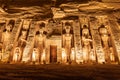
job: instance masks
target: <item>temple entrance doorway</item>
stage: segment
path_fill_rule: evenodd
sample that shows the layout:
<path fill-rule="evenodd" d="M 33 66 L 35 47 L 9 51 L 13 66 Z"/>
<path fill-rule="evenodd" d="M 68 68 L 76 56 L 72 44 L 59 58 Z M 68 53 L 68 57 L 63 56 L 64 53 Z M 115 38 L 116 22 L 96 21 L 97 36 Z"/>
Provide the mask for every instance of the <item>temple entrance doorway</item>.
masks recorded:
<path fill-rule="evenodd" d="M 50 45 L 50 63 L 56 63 L 57 61 L 57 45 Z"/>

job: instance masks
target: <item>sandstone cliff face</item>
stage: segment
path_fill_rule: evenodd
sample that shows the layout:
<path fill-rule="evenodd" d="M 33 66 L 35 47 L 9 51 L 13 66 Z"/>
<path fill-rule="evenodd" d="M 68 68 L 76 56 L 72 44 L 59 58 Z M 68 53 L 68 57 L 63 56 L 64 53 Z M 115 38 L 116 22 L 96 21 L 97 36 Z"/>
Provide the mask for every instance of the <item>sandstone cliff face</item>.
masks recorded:
<path fill-rule="evenodd" d="M 120 2 L 120 0 L 102 0 L 102 2 Z"/>

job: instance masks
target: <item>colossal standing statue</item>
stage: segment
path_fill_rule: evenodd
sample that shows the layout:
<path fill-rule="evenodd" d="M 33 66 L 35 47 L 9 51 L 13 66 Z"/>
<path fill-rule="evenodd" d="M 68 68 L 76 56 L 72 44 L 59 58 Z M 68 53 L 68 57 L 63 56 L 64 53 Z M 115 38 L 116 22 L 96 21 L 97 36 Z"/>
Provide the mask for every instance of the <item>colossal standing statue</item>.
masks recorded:
<path fill-rule="evenodd" d="M 44 56 L 45 54 L 45 47 L 46 35 L 44 34 L 44 30 L 45 24 L 43 23 L 41 23 L 39 27 L 41 28 L 39 29 L 38 34 L 37 33 L 35 37 L 34 48 L 37 48 L 39 53 L 39 61 L 40 63 L 44 63 L 45 59 L 46 58 L 42 58 L 46 56 Z"/>
<path fill-rule="evenodd" d="M 85 25 L 84 24 L 82 31 L 82 36 L 83 50 L 83 59 L 85 63 L 89 61 L 91 48 L 90 42 L 92 41 L 91 38 L 88 27 Z"/>
<path fill-rule="evenodd" d="M 10 41 L 12 36 L 11 33 L 12 35 L 12 31 L 13 25 L 9 23 L 6 25 L 5 31 L 2 33 L 2 41 L 1 39 L 2 45 L 3 57 L 3 61 L 8 61 L 10 52 L 12 48 L 13 45 L 12 45 Z"/>
<path fill-rule="evenodd" d="M 101 38 L 103 46 L 103 47 L 105 54 L 105 58 L 106 62 L 109 62 L 110 60 L 110 53 L 109 40 L 109 34 L 106 27 L 103 25 L 101 25 L 99 29 L 99 31 Z"/>
<path fill-rule="evenodd" d="M 73 36 L 70 32 L 71 28 L 70 24 L 66 23 L 65 28 L 65 34 L 63 34 L 63 47 L 65 48 L 65 52 L 67 57 L 67 62 L 70 63 L 71 61 L 71 54 L 72 42 Z"/>

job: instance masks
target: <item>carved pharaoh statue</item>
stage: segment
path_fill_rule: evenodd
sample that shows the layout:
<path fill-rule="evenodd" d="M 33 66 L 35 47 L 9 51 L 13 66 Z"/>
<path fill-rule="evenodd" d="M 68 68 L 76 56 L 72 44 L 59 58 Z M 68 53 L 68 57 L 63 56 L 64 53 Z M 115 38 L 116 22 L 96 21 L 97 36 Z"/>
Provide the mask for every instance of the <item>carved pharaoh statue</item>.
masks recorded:
<path fill-rule="evenodd" d="M 5 30 L 2 34 L 2 41 L 1 39 L 2 44 L 3 58 L 3 60 L 8 61 L 10 52 L 12 48 L 13 45 L 12 45 L 10 41 L 12 36 L 11 33 L 12 35 L 12 28 L 13 28 L 12 24 L 8 24 L 5 29 Z"/>
<path fill-rule="evenodd" d="M 71 25 L 66 24 L 65 27 L 65 34 L 63 34 L 63 48 L 65 48 L 65 52 L 67 57 L 67 62 L 70 63 L 71 61 L 71 51 L 72 45 L 72 41 L 73 37 L 72 39 L 73 35 L 70 33 L 71 27 Z"/>
<path fill-rule="evenodd" d="M 42 60 L 43 58 L 41 57 L 44 57 L 45 53 L 44 51 L 45 47 L 46 34 L 45 36 L 44 31 L 45 24 L 43 23 L 41 23 L 39 27 L 40 27 L 40 28 L 35 37 L 34 48 L 37 48 L 39 52 L 39 62 L 43 63 L 44 60 Z"/>
<path fill-rule="evenodd" d="M 3 57 L 3 48 L 2 50 L 3 44 L 2 39 L 3 31 L 5 27 L 5 23 L 1 24 L 0 25 L 0 61 L 2 61 Z"/>

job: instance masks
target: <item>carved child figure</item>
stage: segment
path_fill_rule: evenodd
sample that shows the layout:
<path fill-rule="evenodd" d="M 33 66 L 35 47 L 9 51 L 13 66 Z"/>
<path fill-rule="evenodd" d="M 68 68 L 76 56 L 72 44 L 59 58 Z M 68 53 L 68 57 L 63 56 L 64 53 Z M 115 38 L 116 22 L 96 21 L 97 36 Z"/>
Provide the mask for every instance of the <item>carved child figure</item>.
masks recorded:
<path fill-rule="evenodd" d="M 15 63 L 20 61 L 21 55 L 21 51 L 19 47 L 16 47 L 13 55 L 13 62 L 15 62 Z"/>
<path fill-rule="evenodd" d="M 2 59 L 3 55 L 2 50 L 0 50 L 0 61 L 2 61 Z"/>
<path fill-rule="evenodd" d="M 32 58 L 32 62 L 35 63 L 39 63 L 39 53 L 37 48 L 35 48 L 33 49 Z"/>

